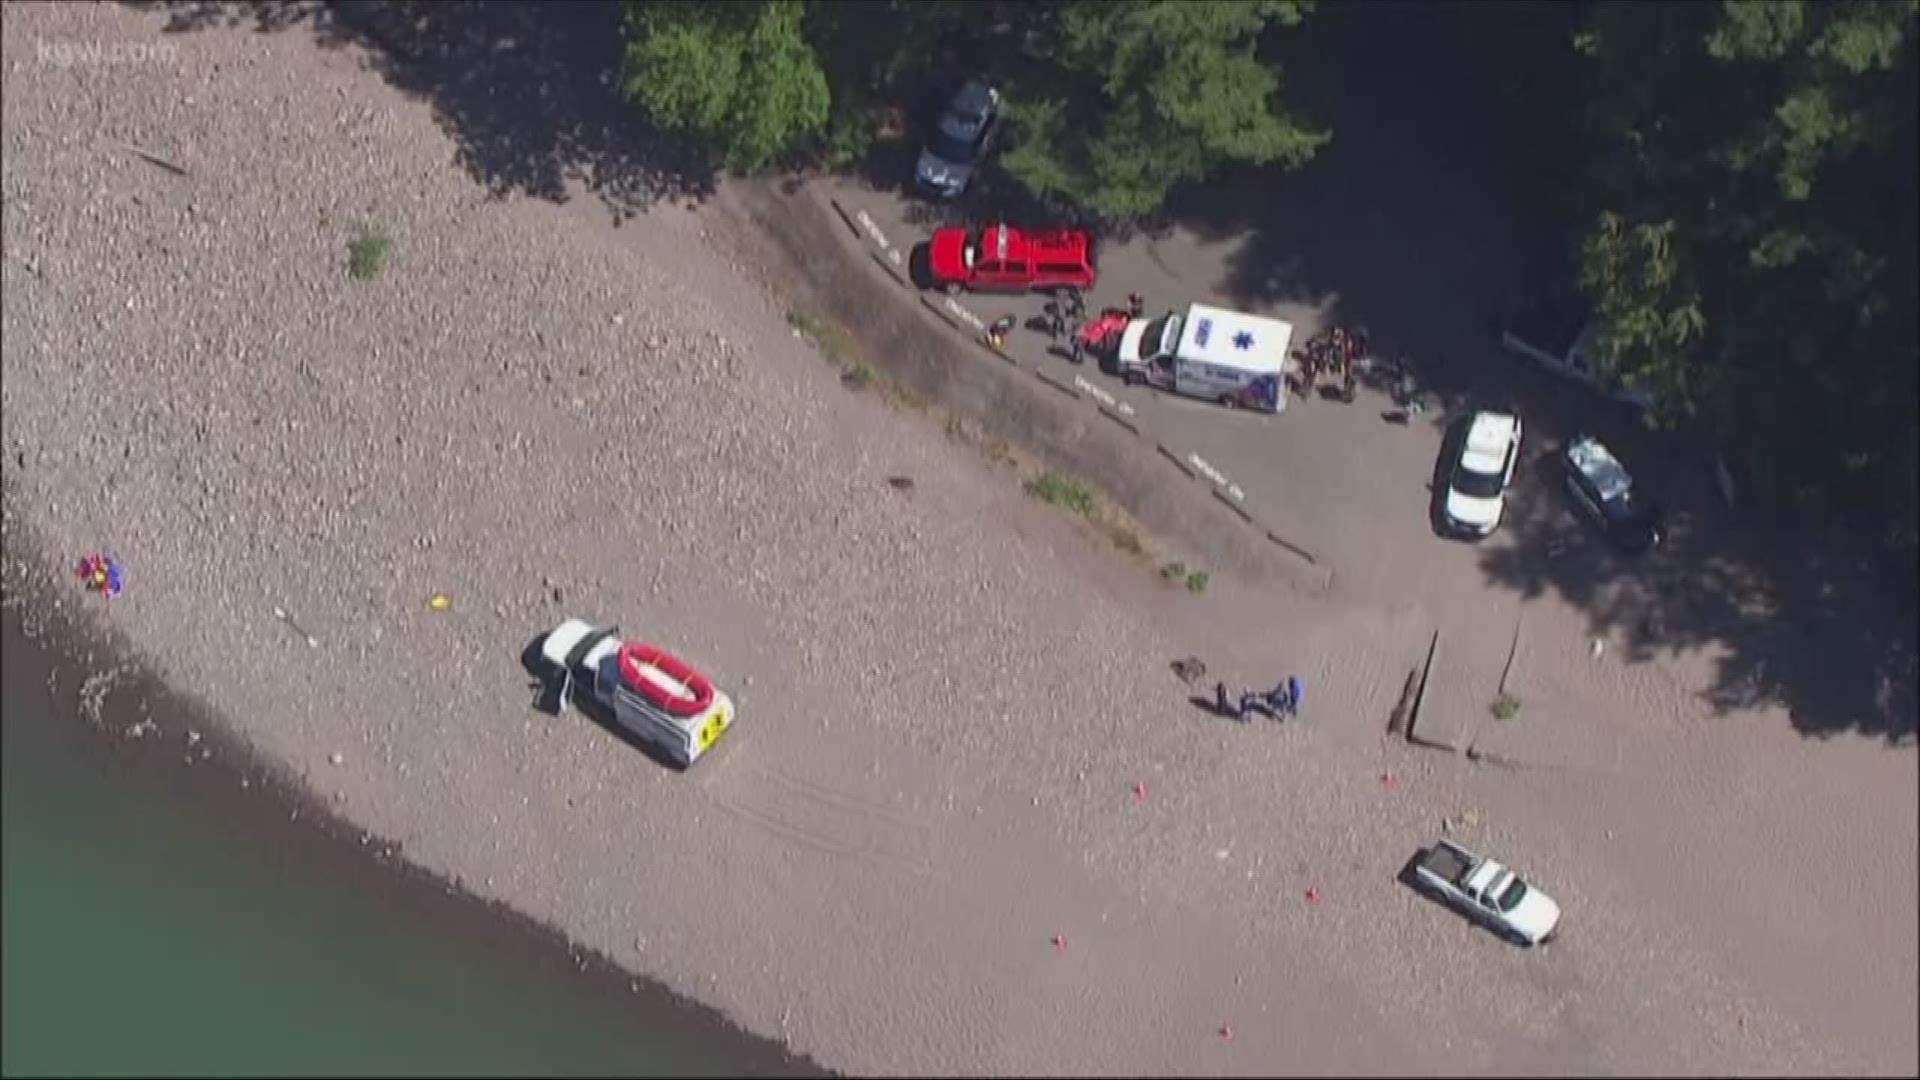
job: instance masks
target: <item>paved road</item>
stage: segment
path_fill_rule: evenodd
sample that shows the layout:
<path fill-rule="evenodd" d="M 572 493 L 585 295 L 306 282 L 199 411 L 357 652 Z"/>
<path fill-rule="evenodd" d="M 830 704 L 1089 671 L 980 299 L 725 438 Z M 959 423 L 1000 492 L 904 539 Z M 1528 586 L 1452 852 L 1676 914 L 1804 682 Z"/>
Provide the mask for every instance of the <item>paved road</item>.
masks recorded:
<path fill-rule="evenodd" d="M 1007 349 L 1023 361 L 1070 378 L 1079 375 L 1132 407 L 1144 430 L 1185 454 L 1197 454 L 1245 494 L 1244 504 L 1257 518 L 1316 556 L 1345 588 L 1361 590 L 1373 598 L 1431 592 L 1433 582 L 1454 578 L 1477 585 L 1479 549 L 1433 538 L 1431 543 L 1408 544 L 1407 536 L 1428 534 L 1429 482 L 1444 431 L 1438 413 L 1404 426 L 1381 419 L 1392 403 L 1383 392 L 1363 388 L 1354 404 L 1297 397 L 1277 416 L 1231 411 L 1209 403 L 1122 384 L 1090 363 L 1077 367 L 1051 347 L 1045 336 L 1022 328 L 1011 337 Z M 1145 236 L 1104 246 L 1100 281 L 1089 297 L 1089 308 L 1123 304 L 1127 293 L 1140 292 L 1154 311 L 1205 301 L 1286 319 L 1295 326 L 1295 341 L 1304 341 L 1327 324 L 1326 303 L 1244 302 L 1216 290 L 1226 265 L 1236 260 L 1237 244 L 1208 241 L 1178 228 L 1159 240 Z M 911 198 L 844 181 L 832 193 L 851 213 L 865 212 L 890 245 L 906 251 L 930 232 L 929 208 Z M 1008 313 L 1025 320 L 1041 313 L 1042 296 L 969 295 L 959 301 L 988 321 Z M 1533 497 L 1525 483 L 1515 498 Z"/>

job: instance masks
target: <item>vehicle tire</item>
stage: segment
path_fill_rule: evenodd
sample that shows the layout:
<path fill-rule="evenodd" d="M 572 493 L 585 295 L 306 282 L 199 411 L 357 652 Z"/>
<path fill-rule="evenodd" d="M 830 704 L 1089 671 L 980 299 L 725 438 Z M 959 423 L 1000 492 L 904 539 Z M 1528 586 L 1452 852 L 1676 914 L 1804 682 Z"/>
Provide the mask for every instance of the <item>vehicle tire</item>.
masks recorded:
<path fill-rule="evenodd" d="M 1125 385 L 1130 386 L 1140 386 L 1144 381 L 1143 377 L 1137 372 L 1130 370 L 1124 373 L 1123 378 Z"/>
<path fill-rule="evenodd" d="M 953 282 L 949 281 L 942 287 L 947 296 L 958 296 L 964 291 L 962 285 L 958 282 Z"/>

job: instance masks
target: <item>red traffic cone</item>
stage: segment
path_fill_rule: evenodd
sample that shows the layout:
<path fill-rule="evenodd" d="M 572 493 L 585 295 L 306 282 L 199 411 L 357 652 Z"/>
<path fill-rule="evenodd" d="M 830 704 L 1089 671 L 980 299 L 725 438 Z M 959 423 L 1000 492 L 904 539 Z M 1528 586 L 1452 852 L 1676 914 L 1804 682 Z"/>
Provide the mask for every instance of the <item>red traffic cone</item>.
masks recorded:
<path fill-rule="evenodd" d="M 1305 893 L 1305 899 L 1310 904 L 1318 904 L 1320 897 L 1320 893 L 1316 885 L 1310 885 Z"/>
<path fill-rule="evenodd" d="M 1219 1034 L 1224 1040 L 1231 1041 L 1233 1038 L 1233 1029 L 1231 1024 L 1223 1024 L 1219 1029 Z"/>
<path fill-rule="evenodd" d="M 1144 802 L 1148 793 L 1148 787 L 1144 781 L 1136 781 L 1132 788 L 1134 797 L 1137 802 Z"/>
<path fill-rule="evenodd" d="M 1051 939 L 1051 943 L 1057 952 L 1065 953 L 1067 946 L 1067 940 L 1063 934 L 1056 934 Z"/>

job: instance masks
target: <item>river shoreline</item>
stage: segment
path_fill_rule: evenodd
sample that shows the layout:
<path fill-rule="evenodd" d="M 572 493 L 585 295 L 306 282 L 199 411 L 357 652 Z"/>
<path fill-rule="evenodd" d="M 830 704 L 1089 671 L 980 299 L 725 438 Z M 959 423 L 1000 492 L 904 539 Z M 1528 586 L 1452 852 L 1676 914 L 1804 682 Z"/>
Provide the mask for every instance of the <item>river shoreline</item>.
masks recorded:
<path fill-rule="evenodd" d="M 351 883 L 397 912 L 419 915 L 443 927 L 449 940 L 507 956 L 517 967 L 578 986 L 580 1000 L 645 1016 L 647 1025 L 685 1032 L 745 1076 L 827 1077 L 837 1075 L 735 1025 L 724 1016 L 649 979 L 633 975 L 597 951 L 569 941 L 564 933 L 410 862 L 403 851 L 357 827 L 292 777 L 289 770 L 250 748 L 231 723 L 157 677 L 131 646 L 102 624 L 104 599 L 84 592 L 78 582 L 51 581 L 31 570 L 44 553 L 11 510 L 11 490 L 0 526 L 0 620 L 10 701 L 46 690 L 46 709 L 8 708 L 5 724 L 43 726 L 72 752 L 161 792 L 160 798 L 194 806 L 229 822 L 236 835 L 269 841 L 283 858 Z"/>

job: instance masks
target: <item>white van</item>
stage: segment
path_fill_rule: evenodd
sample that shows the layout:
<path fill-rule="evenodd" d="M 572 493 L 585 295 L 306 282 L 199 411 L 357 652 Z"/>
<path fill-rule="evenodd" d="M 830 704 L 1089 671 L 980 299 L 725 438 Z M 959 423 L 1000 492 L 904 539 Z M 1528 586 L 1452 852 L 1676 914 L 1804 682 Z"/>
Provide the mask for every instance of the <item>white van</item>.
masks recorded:
<path fill-rule="evenodd" d="M 1134 319 L 1124 328 L 1115 357 L 1117 372 L 1130 384 L 1144 384 L 1233 407 L 1247 407 L 1276 413 L 1286 407 L 1284 371 L 1290 348 L 1292 325 L 1284 321 L 1194 303 L 1183 312 L 1170 312 L 1154 319 Z"/>

